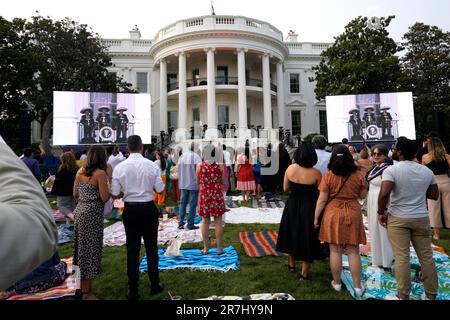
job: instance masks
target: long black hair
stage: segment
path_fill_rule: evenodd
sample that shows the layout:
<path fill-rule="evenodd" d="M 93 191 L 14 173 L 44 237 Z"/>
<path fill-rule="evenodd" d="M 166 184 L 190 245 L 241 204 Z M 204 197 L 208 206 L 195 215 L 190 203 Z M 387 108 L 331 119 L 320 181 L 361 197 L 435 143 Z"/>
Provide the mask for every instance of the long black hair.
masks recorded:
<path fill-rule="evenodd" d="M 86 161 L 84 165 L 85 170 L 84 174 L 89 177 L 93 175 L 94 171 L 98 169 L 105 170 L 106 172 L 107 166 L 107 155 L 106 150 L 103 146 L 99 146 L 95 145 L 90 148 L 88 152 Z"/>
<path fill-rule="evenodd" d="M 357 171 L 357 167 L 353 158 L 347 146 L 341 144 L 333 148 L 332 154 L 328 165 L 328 169 L 332 171 L 336 175 L 346 177 Z"/>

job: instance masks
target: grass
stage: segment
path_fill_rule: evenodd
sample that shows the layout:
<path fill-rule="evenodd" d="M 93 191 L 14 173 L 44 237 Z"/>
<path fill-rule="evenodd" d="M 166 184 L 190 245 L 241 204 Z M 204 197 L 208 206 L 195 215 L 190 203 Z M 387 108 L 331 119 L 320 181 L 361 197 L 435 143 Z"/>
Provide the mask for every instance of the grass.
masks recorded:
<path fill-rule="evenodd" d="M 224 231 L 224 246 L 232 245 L 238 253 L 241 265 L 239 270 L 224 273 L 216 271 L 209 272 L 180 270 L 169 270 L 160 272 L 161 281 L 165 284 L 166 290 L 161 294 L 154 296 L 149 296 L 149 281 L 146 274 L 141 274 L 140 281 L 140 294 L 142 299 L 149 300 L 159 300 L 168 298 L 167 291 L 186 299 L 197 299 L 215 295 L 234 295 L 239 296 L 260 293 L 277 293 L 282 292 L 291 294 L 297 300 L 351 300 L 352 298 L 348 291 L 335 292 L 330 286 L 331 276 L 328 260 L 315 262 L 312 268 L 311 281 L 298 282 L 298 273 L 290 273 L 285 265 L 288 257 L 275 257 L 251 258 L 246 255 L 239 239 L 239 231 L 266 231 L 273 230 L 278 231 L 278 225 L 258 224 L 227 224 Z M 113 300 L 126 299 L 127 289 L 126 260 L 126 247 L 103 247 L 102 274 L 93 283 L 93 291 L 100 299 Z M 441 240 L 437 244 L 445 248 L 446 252 L 450 252 L 450 231 L 444 229 L 441 233 Z M 66 244 L 59 247 L 60 257 L 72 257 L 73 244 Z M 202 248 L 200 243 L 182 244 L 182 248 Z M 145 254 L 143 246 L 142 246 L 141 257 Z M 210 235 L 215 238 L 213 229 Z M 297 271 L 301 267 L 297 265 Z M 169 200 L 168 205 L 172 205 Z"/>

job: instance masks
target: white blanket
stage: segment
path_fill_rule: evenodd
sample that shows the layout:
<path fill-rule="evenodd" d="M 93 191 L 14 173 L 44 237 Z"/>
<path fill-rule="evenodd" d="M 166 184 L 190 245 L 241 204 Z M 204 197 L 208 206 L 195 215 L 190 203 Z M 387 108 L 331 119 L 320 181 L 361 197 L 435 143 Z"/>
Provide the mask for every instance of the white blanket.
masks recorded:
<path fill-rule="evenodd" d="M 126 241 L 125 229 L 122 221 L 119 221 L 104 229 L 103 246 L 120 246 L 125 245 Z M 178 221 L 175 219 L 170 219 L 167 221 L 160 221 L 158 235 L 158 244 L 165 244 L 169 240 L 173 239 L 181 230 L 178 229 Z M 183 233 L 182 238 L 183 243 L 193 243 L 202 241 L 201 233 L 200 229 L 191 230 L 185 229 Z"/>
<path fill-rule="evenodd" d="M 270 224 L 279 224 L 281 220 L 283 209 L 281 208 L 258 208 L 258 209 L 243 207 L 239 207 L 237 208 L 233 208 L 225 214 L 225 223 L 238 224 L 242 223 L 245 224 L 255 223 Z"/>

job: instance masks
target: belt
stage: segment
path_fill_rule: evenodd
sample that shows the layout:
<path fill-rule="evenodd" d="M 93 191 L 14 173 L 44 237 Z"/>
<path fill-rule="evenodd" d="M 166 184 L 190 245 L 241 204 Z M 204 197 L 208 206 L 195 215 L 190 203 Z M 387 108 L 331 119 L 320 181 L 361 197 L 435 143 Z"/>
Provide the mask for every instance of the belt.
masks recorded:
<path fill-rule="evenodd" d="M 154 204 L 154 203 L 153 199 L 152 201 L 142 202 L 124 202 L 125 205 L 132 206 L 136 206 L 141 205 L 141 206 Z"/>

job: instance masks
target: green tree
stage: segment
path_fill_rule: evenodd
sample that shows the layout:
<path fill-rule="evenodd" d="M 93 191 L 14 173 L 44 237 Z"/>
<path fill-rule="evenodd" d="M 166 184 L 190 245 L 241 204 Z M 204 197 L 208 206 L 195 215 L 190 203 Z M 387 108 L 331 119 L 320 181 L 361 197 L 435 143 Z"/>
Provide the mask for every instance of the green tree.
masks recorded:
<path fill-rule="evenodd" d="M 417 23 L 410 27 L 408 32 L 404 35 L 403 39 L 407 41 L 402 44 L 406 50 L 406 54 L 402 57 L 401 61 L 404 77 L 402 82 L 405 90 L 412 91 L 415 98 L 414 104 L 415 110 L 416 130 L 421 137 L 438 126 L 441 135 L 449 144 L 450 132 L 450 127 L 448 123 L 450 115 L 450 33 L 443 31 L 435 26 L 431 26 L 421 23 Z"/>
<path fill-rule="evenodd" d="M 10 72 L 1 79 L 0 96 L 6 97 L 5 108 L 2 104 L 0 113 L 5 113 L 10 117 L 16 117 L 22 113 L 24 108 L 28 109 L 32 120 L 36 120 L 42 124 L 43 142 L 44 149 L 48 152 L 50 148 L 49 142 L 53 113 L 53 91 L 76 91 L 135 92 L 131 88 L 131 84 L 125 82 L 106 70 L 112 65 L 110 57 L 101 41 L 100 37 L 84 24 L 80 24 L 68 18 L 58 21 L 34 15 L 30 21 L 15 19 L 11 23 L 0 17 L 0 33 L 9 35 L 7 40 L 1 43 L 2 57 L 6 56 L 6 61 L 0 61 L 0 71 L 4 68 Z M 4 51 L 5 46 L 9 49 Z"/>
<path fill-rule="evenodd" d="M 395 54 L 401 49 L 389 35 L 387 29 L 394 16 L 390 16 L 386 18 L 381 18 L 374 24 L 365 17 L 359 17 L 351 21 L 345 28 L 344 33 L 335 38 L 335 43 L 321 54 L 320 64 L 313 68 L 315 72 L 315 78 L 310 78 L 310 81 L 317 81 L 315 93 L 318 100 L 324 99 L 328 95 L 373 93 L 395 91 L 398 87 L 398 80 L 401 75 L 401 70 L 399 60 Z"/>

